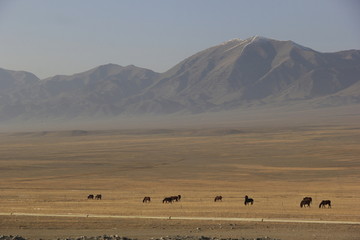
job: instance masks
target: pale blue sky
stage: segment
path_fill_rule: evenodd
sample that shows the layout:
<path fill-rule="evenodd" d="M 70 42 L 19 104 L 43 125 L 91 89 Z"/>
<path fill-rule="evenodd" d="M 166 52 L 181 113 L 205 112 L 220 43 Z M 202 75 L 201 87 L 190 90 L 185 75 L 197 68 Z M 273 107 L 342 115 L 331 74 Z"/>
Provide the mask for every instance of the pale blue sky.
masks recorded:
<path fill-rule="evenodd" d="M 56 0 L 0 0 L 0 68 L 29 71 L 42 78 L 60 74 L 74 74 L 102 64 L 113 63 L 125 66 L 132 64 L 159 72 L 165 71 L 187 57 L 199 51 L 234 38 L 244 39 L 256 35 L 282 40 L 292 40 L 300 44 L 322 52 L 330 52 L 349 49 L 360 49 L 360 0 L 207 0 Z"/>

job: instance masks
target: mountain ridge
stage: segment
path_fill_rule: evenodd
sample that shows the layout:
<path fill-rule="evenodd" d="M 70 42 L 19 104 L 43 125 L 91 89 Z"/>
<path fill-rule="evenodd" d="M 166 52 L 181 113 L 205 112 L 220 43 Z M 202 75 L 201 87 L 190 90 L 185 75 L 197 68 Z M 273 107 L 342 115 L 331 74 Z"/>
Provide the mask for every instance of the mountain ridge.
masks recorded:
<path fill-rule="evenodd" d="M 41 80 L 32 73 L 0 69 L 0 121 L 10 121 L 14 119 L 22 119 L 61 118 L 69 120 L 79 117 L 92 117 L 109 118 L 123 115 L 172 114 L 195 114 L 207 112 L 219 112 L 241 108 L 251 108 L 257 106 L 269 106 L 301 104 L 306 108 L 327 107 L 351 104 L 360 104 L 360 50 L 347 50 L 331 53 L 322 53 L 289 40 L 283 41 L 256 36 L 244 40 L 233 39 L 203 50 L 185 59 L 163 73 L 158 73 L 151 70 L 130 65 L 124 67 L 116 64 L 106 64 L 72 75 L 58 75 Z"/>

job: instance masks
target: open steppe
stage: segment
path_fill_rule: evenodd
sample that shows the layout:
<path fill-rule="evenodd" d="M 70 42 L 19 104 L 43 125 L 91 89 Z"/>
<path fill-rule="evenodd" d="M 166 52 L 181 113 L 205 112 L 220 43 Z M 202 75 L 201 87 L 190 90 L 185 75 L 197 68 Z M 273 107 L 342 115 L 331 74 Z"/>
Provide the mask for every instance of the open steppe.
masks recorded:
<path fill-rule="evenodd" d="M 223 237 L 248 237 L 265 236 L 284 239 L 360 239 L 360 225 L 292 223 L 242 222 L 216 220 L 210 221 L 163 219 L 131 219 L 68 217 L 20 216 L 11 213 L 86 215 L 186 217 L 290 219 L 360 222 L 360 125 L 347 125 L 266 127 L 159 129 L 85 131 L 81 130 L 63 131 L 0 133 L 0 213 L 9 213 L 0 217 L 0 234 L 17 234 L 32 238 L 51 238 L 92 234 L 116 234 L 143 239 L 164 235 L 207 235 Z M 162 204 L 163 197 L 182 194 L 182 201 L 169 204 Z M 300 208 L 299 203 L 304 196 L 311 196 L 313 200 L 312 208 Z M 318 209 L 319 201 L 328 199 L 332 201 L 332 209 Z M 255 202 L 253 206 L 244 206 L 244 195 L 254 198 Z M 87 200 L 88 194 L 102 194 L 103 200 Z M 143 196 L 150 196 L 153 201 L 148 204 L 142 204 Z M 223 195 L 223 201 L 214 203 L 215 195 Z"/>

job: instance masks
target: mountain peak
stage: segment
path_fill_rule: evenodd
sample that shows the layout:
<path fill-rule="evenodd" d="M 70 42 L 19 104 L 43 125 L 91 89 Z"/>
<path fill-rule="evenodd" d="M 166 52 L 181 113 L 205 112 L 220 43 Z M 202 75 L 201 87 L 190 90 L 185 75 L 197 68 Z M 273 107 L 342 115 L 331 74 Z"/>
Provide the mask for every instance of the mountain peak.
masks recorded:
<path fill-rule="evenodd" d="M 249 44 L 254 42 L 263 41 L 275 41 L 277 40 L 273 39 L 257 35 L 255 35 L 245 39 L 235 38 L 231 39 L 227 41 L 223 42 L 217 46 L 232 45 L 239 45 L 239 46 L 243 44 Z"/>
<path fill-rule="evenodd" d="M 351 104 L 360 104 L 359 89 L 359 74 L 360 51 L 344 51 L 337 53 L 321 53 L 302 46 L 292 41 L 277 40 L 261 36 L 253 36 L 246 39 L 236 38 L 194 54 L 164 73 L 158 73 L 132 65 L 122 66 L 110 63 L 96 67 L 87 71 L 69 76 L 58 76 L 33 84 L 23 84 L 24 74 L 0 69 L 0 97 L 5 100 L 0 101 L 0 121 L 5 120 L 43 116 L 68 119 L 91 116 L 116 116 L 124 114 L 153 114 L 196 113 L 262 106 L 281 106 L 289 104 L 300 104 L 306 106 L 333 106 Z"/>
<path fill-rule="evenodd" d="M 94 68 L 92 69 L 105 69 L 120 68 L 124 68 L 121 66 L 116 64 L 110 63 L 102 65 L 101 65 Z"/>
<path fill-rule="evenodd" d="M 273 43 L 278 42 L 278 43 L 282 42 L 286 42 L 290 43 L 295 47 L 302 50 L 307 51 L 313 51 L 312 49 L 304 46 L 293 41 L 289 40 L 283 40 L 285 41 L 275 39 L 262 36 L 256 35 L 251 37 L 250 37 L 242 41 L 248 43 L 245 45 L 249 45 L 253 43 L 267 43 L 271 42 Z"/>

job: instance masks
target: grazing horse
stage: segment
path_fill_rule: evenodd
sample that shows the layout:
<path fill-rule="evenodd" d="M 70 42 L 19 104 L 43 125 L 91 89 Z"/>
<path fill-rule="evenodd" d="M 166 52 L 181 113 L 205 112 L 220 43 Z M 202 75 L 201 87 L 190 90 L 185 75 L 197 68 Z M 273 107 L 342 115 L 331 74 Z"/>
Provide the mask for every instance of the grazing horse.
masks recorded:
<path fill-rule="evenodd" d="M 180 201 L 181 197 L 181 195 L 178 195 L 176 196 L 171 196 L 170 198 L 174 199 L 172 200 L 177 202 Z"/>
<path fill-rule="evenodd" d="M 165 197 L 162 202 L 165 203 L 171 203 L 175 200 L 171 197 Z"/>
<path fill-rule="evenodd" d="M 250 199 L 246 194 L 245 198 L 244 205 L 248 205 L 249 204 L 253 205 L 254 201 L 251 197 Z"/>
<path fill-rule="evenodd" d="M 94 195 L 93 194 L 89 194 L 91 195 L 88 195 L 87 199 L 94 199 Z"/>
<path fill-rule="evenodd" d="M 312 197 L 304 197 L 303 200 L 305 200 L 309 202 L 309 204 L 310 202 L 309 207 L 312 202 Z"/>
<path fill-rule="evenodd" d="M 323 201 L 319 204 L 319 208 L 325 208 L 326 204 L 328 207 L 329 208 L 331 208 L 331 201 L 329 200 L 321 200 Z"/>
<path fill-rule="evenodd" d="M 151 202 L 151 198 L 147 196 L 145 198 L 144 196 L 143 203 L 150 203 Z"/>
<path fill-rule="evenodd" d="M 302 207 L 306 207 L 306 204 L 309 208 L 312 202 L 312 198 L 310 197 L 304 197 L 302 201 L 301 200 L 300 205 L 301 209 Z"/>
<path fill-rule="evenodd" d="M 214 202 L 221 201 L 222 201 L 222 196 L 216 196 L 214 200 Z"/>
<path fill-rule="evenodd" d="M 95 197 L 96 200 L 101 200 L 102 199 L 102 195 L 101 194 L 97 194 Z"/>
<path fill-rule="evenodd" d="M 181 197 L 181 195 L 176 195 L 178 196 L 173 196 L 169 197 L 173 199 L 172 200 L 177 202 L 180 201 Z"/>

